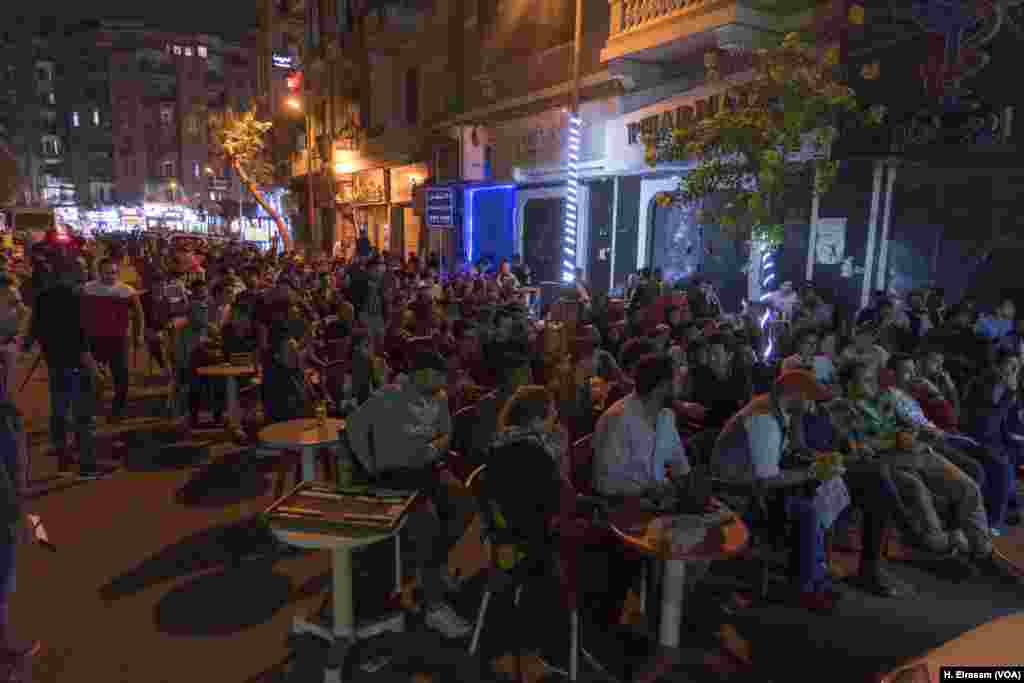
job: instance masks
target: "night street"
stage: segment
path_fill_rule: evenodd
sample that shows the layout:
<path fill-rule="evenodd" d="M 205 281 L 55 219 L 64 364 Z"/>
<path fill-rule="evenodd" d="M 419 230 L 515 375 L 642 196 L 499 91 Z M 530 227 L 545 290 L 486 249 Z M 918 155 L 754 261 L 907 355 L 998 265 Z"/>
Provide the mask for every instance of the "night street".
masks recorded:
<path fill-rule="evenodd" d="M 288 675 L 283 664 L 291 651 L 287 637 L 293 616 L 318 608 L 329 585 L 329 562 L 325 552 L 279 558 L 273 548 L 231 530 L 271 502 L 270 464 L 250 464 L 243 475 L 221 477 L 203 494 L 205 465 L 147 471 L 124 468 L 106 480 L 73 484 L 60 480 L 36 428 L 31 510 L 42 516 L 57 553 L 26 546 L 20 551 L 12 614 L 17 629 L 27 637 L 40 637 L 45 645 L 35 667 L 35 683 L 83 680 L 123 683 L 186 683 L 193 680 L 223 683 L 320 682 L 325 651 L 313 639 L 293 641 L 296 657 Z M 824 671 L 838 683 L 864 683 L 871 672 L 885 670 L 994 617 L 1024 608 L 1024 592 L 1018 587 L 995 588 L 981 579 L 960 585 L 899 564 L 899 575 L 918 584 L 920 596 L 911 601 L 880 600 L 851 590 L 835 618 L 819 617 L 797 608 L 771 604 L 741 612 L 731 621 L 752 644 L 757 679 L 780 681 L 793 674 L 793 658 L 798 656 L 803 671 Z M 386 635 L 381 648 L 401 647 L 392 665 L 373 675 L 360 672 L 358 680 L 405 680 L 403 659 L 436 671 L 435 681 L 480 680 L 476 663 L 464 655 L 464 643 L 442 646 L 440 639 L 421 628 L 407 638 Z M 46 413 L 44 374 L 41 367 L 18 402 L 35 429 Z M 697 630 L 682 641 L 690 666 L 666 680 L 716 680 L 701 664 L 702 653 L 685 650 L 688 638 L 708 649 L 709 633 Z M 479 596 L 471 580 L 459 604 L 471 617 Z M 190 482 L 199 482 L 200 499 L 180 501 L 177 494 Z M 27 370 L 31 359 L 22 359 L 21 374 Z M 378 569 L 388 560 L 377 555 Z"/>
<path fill-rule="evenodd" d="M 626 683 L 943 683 L 953 668 L 1017 666 L 1024 613 L 1024 88 L 1013 87 L 1024 50 L 1024 0 L 180 0 L 157 4 L 128 0 L 36 0 L 0 6 L 0 532 L 0 647 L 0 683 L 539 683 L 560 680 Z"/>

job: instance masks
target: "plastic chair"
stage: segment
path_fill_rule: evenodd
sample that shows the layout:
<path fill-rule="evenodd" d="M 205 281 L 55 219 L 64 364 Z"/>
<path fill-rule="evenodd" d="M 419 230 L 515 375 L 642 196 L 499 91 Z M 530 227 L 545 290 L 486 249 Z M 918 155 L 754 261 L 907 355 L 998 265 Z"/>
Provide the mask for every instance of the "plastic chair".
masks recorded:
<path fill-rule="evenodd" d="M 561 542 L 546 529 L 529 529 L 518 525 L 522 521 L 509 515 L 510 510 L 499 503 L 501 485 L 488 486 L 487 465 L 480 465 L 466 481 L 466 485 L 476 496 L 481 513 L 483 542 L 488 548 L 492 561 L 486 572 L 486 583 L 475 621 L 468 654 L 474 655 L 478 648 L 485 618 L 492 597 L 496 594 L 514 591 L 514 606 L 518 609 L 523 589 L 529 590 L 537 579 L 549 578 L 555 569 L 556 552 L 563 557 L 571 551 L 572 546 Z M 559 577 L 570 618 L 569 672 L 554 669 L 556 673 L 566 676 L 572 681 L 577 681 L 580 653 L 596 669 L 607 675 L 607 671 L 580 643 L 579 611 L 576 596 L 574 571 L 566 567 L 576 567 L 576 562 L 563 562 Z M 522 648 L 516 647 L 521 679 Z M 500 550 L 506 551 L 498 558 Z"/>

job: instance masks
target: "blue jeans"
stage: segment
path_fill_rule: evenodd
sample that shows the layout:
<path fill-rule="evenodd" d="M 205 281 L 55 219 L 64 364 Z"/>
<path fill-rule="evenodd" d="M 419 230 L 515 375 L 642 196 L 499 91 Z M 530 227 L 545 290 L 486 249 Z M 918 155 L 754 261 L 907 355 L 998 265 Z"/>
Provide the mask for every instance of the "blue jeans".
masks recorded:
<path fill-rule="evenodd" d="M 94 421 L 95 415 L 96 390 L 95 379 L 91 371 L 83 368 L 61 367 L 48 366 L 51 415 L 50 420 L 50 438 L 52 446 L 60 452 L 67 447 L 67 427 L 70 413 L 78 439 L 79 461 L 84 468 L 95 465 Z"/>
<path fill-rule="evenodd" d="M 801 591 L 807 592 L 829 589 L 831 584 L 828 579 L 825 546 L 825 531 L 814 508 L 812 499 L 801 495 L 792 495 L 787 500 L 787 510 L 790 517 L 795 523 L 795 545 L 792 556 L 794 566 L 790 570 L 795 572 Z"/>
<path fill-rule="evenodd" d="M 1016 492 L 1016 469 L 1017 465 L 1016 448 L 1010 447 L 1003 450 L 1005 458 L 986 458 L 982 463 L 986 471 L 985 484 L 983 489 L 984 499 L 990 527 L 996 529 L 1001 528 L 1005 525 L 1008 509 L 1017 507 Z"/>

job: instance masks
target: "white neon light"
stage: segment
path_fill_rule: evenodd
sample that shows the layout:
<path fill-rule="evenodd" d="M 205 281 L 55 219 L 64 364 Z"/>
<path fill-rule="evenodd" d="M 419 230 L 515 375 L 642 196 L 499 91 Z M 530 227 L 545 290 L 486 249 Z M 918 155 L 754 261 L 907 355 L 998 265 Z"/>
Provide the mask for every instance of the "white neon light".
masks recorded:
<path fill-rule="evenodd" d="M 578 231 L 577 212 L 580 149 L 582 137 L 581 132 L 582 121 L 580 117 L 574 114 L 569 116 L 567 136 L 567 156 L 568 162 L 566 207 L 563 231 L 563 254 L 574 260 L 563 259 L 563 268 L 562 279 L 566 284 L 575 281 L 575 267 L 576 247 Z"/>
<path fill-rule="evenodd" d="M 775 278 L 775 274 L 773 273 L 769 273 L 765 278 L 763 281 L 762 286 L 766 286 L 772 282 Z"/>

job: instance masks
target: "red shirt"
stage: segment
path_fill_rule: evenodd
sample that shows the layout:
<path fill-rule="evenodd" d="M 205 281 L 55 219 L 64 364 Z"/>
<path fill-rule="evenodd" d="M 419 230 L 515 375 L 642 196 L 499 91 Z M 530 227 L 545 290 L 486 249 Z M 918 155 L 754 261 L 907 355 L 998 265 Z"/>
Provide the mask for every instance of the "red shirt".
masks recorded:
<path fill-rule="evenodd" d="M 943 397 L 934 397 L 924 383 L 915 383 L 911 389 L 911 394 L 920 405 L 925 416 L 933 423 L 941 429 L 948 432 L 957 432 L 959 428 L 959 421 L 951 403 Z"/>

